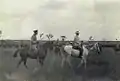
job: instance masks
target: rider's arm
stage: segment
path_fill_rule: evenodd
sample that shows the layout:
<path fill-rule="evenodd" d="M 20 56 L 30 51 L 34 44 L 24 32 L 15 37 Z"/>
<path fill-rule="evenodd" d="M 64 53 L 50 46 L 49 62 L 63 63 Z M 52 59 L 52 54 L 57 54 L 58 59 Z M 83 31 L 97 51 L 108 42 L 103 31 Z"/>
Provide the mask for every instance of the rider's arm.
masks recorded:
<path fill-rule="evenodd" d="M 75 36 L 73 42 L 74 43 L 76 43 L 77 38 Z"/>
<path fill-rule="evenodd" d="M 35 44 L 39 41 L 37 41 L 35 36 L 32 36 L 31 38 L 31 42 L 34 44 Z"/>
<path fill-rule="evenodd" d="M 74 37 L 74 43 L 76 41 L 76 37 Z"/>

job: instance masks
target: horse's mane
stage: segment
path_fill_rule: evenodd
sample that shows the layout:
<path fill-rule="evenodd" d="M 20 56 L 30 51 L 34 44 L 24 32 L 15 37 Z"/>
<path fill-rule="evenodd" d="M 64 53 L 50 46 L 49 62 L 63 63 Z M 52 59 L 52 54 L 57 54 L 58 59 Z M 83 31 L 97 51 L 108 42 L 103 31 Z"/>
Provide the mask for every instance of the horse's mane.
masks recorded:
<path fill-rule="evenodd" d="M 88 49 L 90 49 L 93 45 L 94 44 L 90 44 L 88 45 L 84 44 L 83 46 Z"/>

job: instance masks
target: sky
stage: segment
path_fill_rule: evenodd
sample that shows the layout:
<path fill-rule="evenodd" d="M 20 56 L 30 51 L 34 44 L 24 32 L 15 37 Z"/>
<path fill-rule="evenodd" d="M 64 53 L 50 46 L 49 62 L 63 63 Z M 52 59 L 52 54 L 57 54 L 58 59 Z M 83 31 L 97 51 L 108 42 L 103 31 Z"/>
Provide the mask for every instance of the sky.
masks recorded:
<path fill-rule="evenodd" d="M 115 40 L 116 38 L 120 39 L 120 25 L 119 20 L 120 22 L 120 15 L 119 17 L 120 11 L 119 9 L 120 5 L 120 1 L 118 0 L 0 0 L 0 30 L 4 31 L 3 32 L 2 37 L 4 39 L 30 39 L 30 38 L 33 33 L 32 31 L 35 29 L 38 29 L 39 31 L 39 35 L 40 33 L 44 33 L 46 34 L 51 33 L 54 35 L 54 39 L 56 39 L 60 37 L 62 35 L 64 35 L 68 38 L 66 39 L 72 40 L 74 36 L 75 31 L 79 30 L 80 32 L 80 36 L 81 40 L 88 40 L 89 36 L 93 36 L 95 40 L 100 40 L 104 39 L 109 40 Z"/>

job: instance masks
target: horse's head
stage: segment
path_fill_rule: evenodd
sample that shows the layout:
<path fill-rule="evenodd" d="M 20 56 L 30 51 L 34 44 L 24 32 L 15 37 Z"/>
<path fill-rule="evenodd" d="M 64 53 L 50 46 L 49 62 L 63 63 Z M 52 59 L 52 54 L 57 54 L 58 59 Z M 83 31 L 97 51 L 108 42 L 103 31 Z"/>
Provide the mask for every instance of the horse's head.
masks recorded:
<path fill-rule="evenodd" d="M 101 45 L 97 42 L 96 42 L 91 49 L 91 50 L 95 50 L 98 54 L 100 54 L 102 50 L 101 47 Z"/>

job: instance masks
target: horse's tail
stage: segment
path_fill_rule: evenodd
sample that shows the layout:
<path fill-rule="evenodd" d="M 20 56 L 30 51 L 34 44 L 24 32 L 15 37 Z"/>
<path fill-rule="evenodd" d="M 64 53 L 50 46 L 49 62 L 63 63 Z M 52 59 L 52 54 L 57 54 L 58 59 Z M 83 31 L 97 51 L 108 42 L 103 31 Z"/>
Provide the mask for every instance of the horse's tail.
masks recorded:
<path fill-rule="evenodd" d="M 17 49 L 14 54 L 13 56 L 14 58 L 17 57 L 19 50 L 20 49 Z"/>

